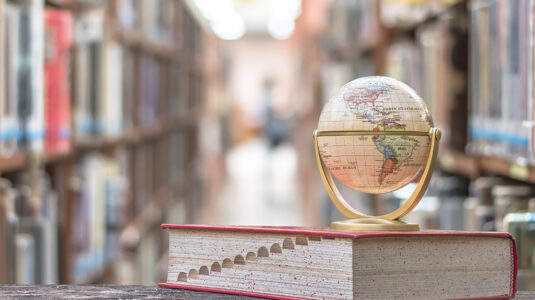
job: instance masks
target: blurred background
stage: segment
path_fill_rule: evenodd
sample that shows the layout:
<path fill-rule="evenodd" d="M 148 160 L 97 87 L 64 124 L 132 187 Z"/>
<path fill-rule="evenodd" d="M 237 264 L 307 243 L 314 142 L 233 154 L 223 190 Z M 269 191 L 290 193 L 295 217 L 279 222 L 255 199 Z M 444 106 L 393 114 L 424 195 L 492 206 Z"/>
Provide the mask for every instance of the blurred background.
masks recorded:
<path fill-rule="evenodd" d="M 314 157 L 313 136 L 323 104 L 346 82 L 365 75 L 388 75 L 410 84 L 425 100 L 437 126 L 443 130 L 438 166 L 424 200 L 406 220 L 419 223 L 422 228 L 509 231 L 516 237 L 520 260 L 519 290 L 535 289 L 535 205 L 534 56 L 534 0 L 505 1 L 493 0 L 193 0 L 109 0 L 0 0 L 0 283 L 89 283 L 154 284 L 165 279 L 167 259 L 167 232 L 159 228 L 161 223 L 178 223 L 327 226 L 331 221 L 345 218 L 332 205 L 321 182 Z M 391 211 L 411 194 L 413 185 L 390 194 L 371 196 L 340 187 L 356 208 L 374 215 Z"/>

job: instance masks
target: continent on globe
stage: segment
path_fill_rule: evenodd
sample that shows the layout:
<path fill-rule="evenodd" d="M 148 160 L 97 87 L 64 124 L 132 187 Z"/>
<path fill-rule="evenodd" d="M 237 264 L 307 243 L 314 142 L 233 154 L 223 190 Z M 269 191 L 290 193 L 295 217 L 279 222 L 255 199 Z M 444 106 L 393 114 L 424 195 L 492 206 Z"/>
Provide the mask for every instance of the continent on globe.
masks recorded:
<path fill-rule="evenodd" d="M 417 132 L 428 133 L 433 124 L 424 102 L 409 86 L 392 78 L 376 76 L 360 78 L 345 85 L 338 94 L 327 103 L 321 114 L 317 131 L 349 131 L 370 132 L 371 135 L 319 136 L 319 151 L 323 161 L 332 174 L 343 183 L 357 190 L 370 193 L 383 193 L 396 190 L 404 186 L 420 175 L 425 167 L 430 148 L 430 141 L 428 135 L 380 134 L 384 132 Z"/>
<path fill-rule="evenodd" d="M 383 154 L 384 161 L 382 166 L 380 175 L 378 179 L 382 184 L 386 177 L 391 174 L 408 159 L 411 158 L 413 149 L 417 146 L 418 142 L 416 139 L 407 136 L 395 135 L 378 135 L 373 137 L 373 139 L 378 151 Z"/>

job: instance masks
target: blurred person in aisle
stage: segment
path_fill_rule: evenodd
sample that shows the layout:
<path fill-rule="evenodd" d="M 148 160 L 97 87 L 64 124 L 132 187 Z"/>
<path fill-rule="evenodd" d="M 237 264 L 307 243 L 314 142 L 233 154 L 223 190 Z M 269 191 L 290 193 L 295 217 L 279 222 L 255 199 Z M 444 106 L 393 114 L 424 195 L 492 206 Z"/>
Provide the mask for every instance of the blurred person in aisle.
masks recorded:
<path fill-rule="evenodd" d="M 274 105 L 272 100 L 274 95 L 273 91 L 274 87 L 274 81 L 269 78 L 264 81 L 263 86 L 262 101 L 265 105 L 263 114 L 265 119 L 265 133 L 269 141 L 269 144 L 271 149 L 275 148 L 287 140 L 288 134 L 291 130 L 290 125 L 290 119 L 285 118 L 282 112 L 277 111 Z"/>
<path fill-rule="evenodd" d="M 211 213 L 206 222 L 223 224 L 292 225 L 317 225 L 322 215 L 321 203 L 324 198 L 321 194 L 319 176 L 315 165 L 311 134 L 317 124 L 321 103 L 322 91 L 320 77 L 322 55 L 320 46 L 329 1 L 271 0 L 235 1 L 199 0 L 194 2 L 216 36 L 221 37 L 220 50 L 213 62 L 206 64 L 212 66 L 215 62 L 222 61 L 218 74 L 221 78 L 219 94 L 207 96 L 207 101 L 213 104 L 218 128 L 228 128 L 228 134 L 222 135 L 220 141 L 223 146 L 220 154 L 225 157 L 225 174 L 221 184 L 208 183 L 213 191 L 204 205 Z M 218 168 L 213 164 L 206 164 L 205 173 L 210 174 L 216 173 Z M 217 141 L 212 138 L 205 138 L 209 148 Z"/>
<path fill-rule="evenodd" d="M 302 220 L 297 184 L 297 155 L 295 149 L 288 140 L 291 130 L 290 119 L 281 112 L 282 108 L 277 106 L 275 99 L 277 85 L 274 79 L 268 77 L 262 81 L 258 100 L 247 103 L 256 103 L 249 107 L 237 107 L 235 111 L 237 115 L 237 120 L 242 120 L 234 128 L 236 134 L 242 137 L 228 153 L 226 161 L 228 172 L 227 184 L 222 198 L 223 208 L 222 223 L 257 225 L 300 225 Z"/>

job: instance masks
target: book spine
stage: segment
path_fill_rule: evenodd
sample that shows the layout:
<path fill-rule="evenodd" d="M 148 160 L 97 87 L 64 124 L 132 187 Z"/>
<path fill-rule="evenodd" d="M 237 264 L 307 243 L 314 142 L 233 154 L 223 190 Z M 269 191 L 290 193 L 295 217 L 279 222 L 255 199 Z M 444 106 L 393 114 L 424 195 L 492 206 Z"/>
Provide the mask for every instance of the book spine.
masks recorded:
<path fill-rule="evenodd" d="M 123 131 L 122 118 L 122 103 L 123 99 L 122 94 L 122 66 L 123 62 L 122 57 L 122 50 L 120 46 L 117 42 L 107 39 L 103 45 L 103 81 L 101 101 L 100 107 L 101 111 L 99 112 L 102 117 L 103 126 L 102 133 L 106 136 L 118 136 Z"/>
<path fill-rule="evenodd" d="M 103 46 L 102 48 L 104 13 L 101 9 L 83 14 L 76 18 L 75 23 L 75 41 L 76 55 L 75 59 L 76 79 L 75 85 L 76 95 L 75 103 L 76 135 L 79 140 L 88 139 L 89 137 L 99 135 L 103 129 L 102 118 L 103 116 L 100 109 L 103 93 L 101 90 L 103 83 L 102 58 Z"/>
<path fill-rule="evenodd" d="M 44 20 L 43 16 L 44 10 L 44 4 L 42 0 L 31 0 L 28 13 L 29 31 L 27 48 L 30 62 L 30 68 L 28 69 L 30 82 L 28 86 L 31 91 L 26 99 L 27 103 L 25 105 L 27 120 L 25 134 L 25 138 L 28 144 L 29 149 L 34 152 L 39 153 L 43 151 L 45 130 L 44 111 L 44 89 L 43 84 L 44 80 L 43 76 L 44 64 Z"/>
<path fill-rule="evenodd" d="M 5 75 L 4 92 L 3 90 L 4 100 L 2 103 L 2 116 L 0 120 L 0 131 L 1 153 L 3 157 L 8 157 L 19 151 L 19 142 L 22 135 L 18 114 L 18 109 L 19 93 L 18 89 L 19 75 L 19 65 L 21 54 L 19 50 L 20 38 L 20 21 L 21 9 L 13 4 L 6 3 L 3 15 L 4 17 L 3 23 L 5 28 L 4 33 L 4 40 L 5 44 L 3 57 L 5 63 L 3 68 Z"/>
<path fill-rule="evenodd" d="M 71 30 L 73 23 L 72 15 L 69 11 L 64 11 L 47 9 L 45 12 L 46 49 L 45 71 L 46 95 L 46 123 L 45 146 L 46 151 L 50 153 L 59 152 L 68 152 L 70 149 L 70 107 L 69 84 L 69 52 L 72 41 L 72 34 Z"/>

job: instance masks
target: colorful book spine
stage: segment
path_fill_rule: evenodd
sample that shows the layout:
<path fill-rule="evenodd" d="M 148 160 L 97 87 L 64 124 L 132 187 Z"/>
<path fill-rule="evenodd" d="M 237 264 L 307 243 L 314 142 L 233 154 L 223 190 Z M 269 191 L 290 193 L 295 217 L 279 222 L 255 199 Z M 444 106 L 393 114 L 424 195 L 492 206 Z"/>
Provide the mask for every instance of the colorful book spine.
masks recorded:
<path fill-rule="evenodd" d="M 45 117 L 46 121 L 45 150 L 48 152 L 68 152 L 70 149 L 70 119 L 71 115 L 69 89 L 69 53 L 72 42 L 72 33 L 73 19 L 71 13 L 67 11 L 48 9 L 45 12 L 45 31 L 46 35 L 45 60 L 45 85 L 46 89 L 45 102 Z"/>

